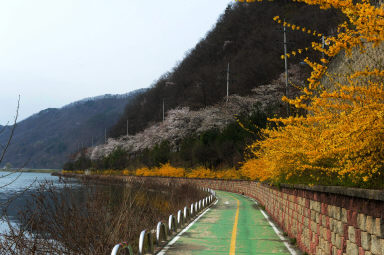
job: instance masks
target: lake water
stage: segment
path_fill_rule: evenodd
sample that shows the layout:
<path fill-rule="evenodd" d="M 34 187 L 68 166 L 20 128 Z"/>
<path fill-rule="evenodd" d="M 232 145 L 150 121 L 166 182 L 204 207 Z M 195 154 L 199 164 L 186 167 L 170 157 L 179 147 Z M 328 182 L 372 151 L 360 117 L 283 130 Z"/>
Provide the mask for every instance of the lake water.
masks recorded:
<path fill-rule="evenodd" d="M 0 215 L 5 206 L 7 206 L 7 214 L 11 220 L 14 220 L 17 214 L 22 208 L 26 206 L 27 202 L 36 191 L 42 183 L 47 182 L 52 182 L 56 186 L 63 185 L 59 182 L 59 178 L 48 173 L 21 173 L 19 176 L 19 173 L 4 172 L 0 172 Z M 8 229 L 6 224 L 1 220 L 0 223 L 0 233 L 2 233 Z"/>

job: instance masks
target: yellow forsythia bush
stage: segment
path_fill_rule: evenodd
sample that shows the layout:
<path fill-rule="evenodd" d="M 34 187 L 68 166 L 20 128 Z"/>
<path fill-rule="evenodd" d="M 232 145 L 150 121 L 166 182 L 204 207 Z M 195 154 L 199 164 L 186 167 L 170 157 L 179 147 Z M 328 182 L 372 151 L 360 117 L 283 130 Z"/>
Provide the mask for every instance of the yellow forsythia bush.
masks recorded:
<path fill-rule="evenodd" d="M 287 102 L 299 109 L 303 109 L 307 112 L 307 116 L 295 116 L 287 118 L 269 119 L 277 124 L 277 128 L 262 130 L 264 140 L 254 142 L 249 148 L 252 152 L 254 157 L 245 162 L 240 171 L 242 175 L 250 179 L 265 180 L 272 182 L 300 182 L 310 184 L 337 184 L 367 187 L 377 187 L 384 178 L 384 71 L 381 64 L 382 60 L 377 53 L 375 62 L 380 64 L 360 70 L 356 70 L 349 74 L 336 74 L 345 77 L 344 82 L 334 81 L 331 88 L 326 90 L 321 81 L 323 76 L 330 76 L 327 72 L 328 59 L 323 59 L 318 63 L 308 60 L 304 60 L 313 68 L 308 86 L 304 88 L 301 95 L 294 99 L 282 98 Z M 318 43 L 312 43 L 313 48 L 329 57 L 333 57 L 343 51 L 349 54 L 354 51 L 364 54 L 366 45 L 375 47 L 383 42 L 384 36 L 384 10 L 382 6 L 374 6 L 368 1 L 355 2 L 351 0 L 333 0 L 327 1 L 305 0 L 298 0 L 311 5 L 317 5 L 322 9 L 336 8 L 346 15 L 347 20 L 338 26 L 338 34 L 325 38 L 330 47 L 324 48 Z M 273 19 L 279 21 L 279 16 Z"/>
<path fill-rule="evenodd" d="M 191 178 L 215 178 L 215 173 L 209 169 L 204 167 L 200 167 L 193 169 L 187 173 L 186 177 Z"/>
<path fill-rule="evenodd" d="M 158 168 L 154 168 L 154 171 L 158 173 L 157 175 L 160 176 L 177 177 L 183 177 L 185 176 L 185 172 L 184 168 L 177 168 L 172 166 L 168 163 L 162 165 Z"/>
<path fill-rule="evenodd" d="M 185 168 L 181 168 L 173 167 L 169 163 L 159 166 L 161 167 L 149 168 L 140 168 L 135 171 L 135 175 L 140 176 L 152 176 L 175 177 L 199 178 L 203 178 L 232 179 L 241 179 L 240 172 L 233 169 L 224 170 L 220 171 L 213 171 L 207 168 L 203 167 L 199 167 L 189 170 L 183 169 Z"/>
<path fill-rule="evenodd" d="M 270 168 L 267 167 L 266 164 L 267 163 L 260 159 L 249 159 L 242 165 L 239 171 L 241 175 L 244 178 L 251 180 L 257 180 L 264 181 L 268 175 L 269 177 L 271 173 L 267 173 L 264 171 L 268 171 Z"/>
<path fill-rule="evenodd" d="M 215 173 L 215 178 L 220 179 L 241 179 L 240 172 L 235 169 L 229 169 L 225 170 L 217 171 Z"/>
<path fill-rule="evenodd" d="M 122 171 L 122 174 L 125 175 L 131 175 L 134 173 L 131 171 L 126 169 Z"/>
<path fill-rule="evenodd" d="M 135 174 L 137 176 L 155 176 L 155 172 L 145 167 L 143 168 L 136 169 Z"/>
<path fill-rule="evenodd" d="M 185 175 L 185 170 L 182 168 L 177 168 L 172 166 L 168 163 L 164 164 L 163 164 L 159 167 L 152 168 L 150 169 L 145 167 L 136 170 L 135 175 L 140 176 L 155 176 L 174 177 L 184 177 Z"/>

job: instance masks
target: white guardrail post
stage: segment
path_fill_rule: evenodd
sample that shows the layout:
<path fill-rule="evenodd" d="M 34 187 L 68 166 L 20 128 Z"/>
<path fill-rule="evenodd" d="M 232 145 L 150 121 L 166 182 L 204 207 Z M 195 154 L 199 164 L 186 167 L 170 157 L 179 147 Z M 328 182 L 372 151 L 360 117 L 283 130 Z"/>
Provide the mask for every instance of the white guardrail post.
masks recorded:
<path fill-rule="evenodd" d="M 174 232 L 177 232 L 177 227 L 175 217 L 171 214 L 169 217 L 168 224 L 168 228 L 170 236 L 171 235 L 173 231 Z"/>
<path fill-rule="evenodd" d="M 181 228 L 184 222 L 184 221 L 181 210 L 179 210 L 177 214 L 177 228 Z"/>
<path fill-rule="evenodd" d="M 187 221 L 190 217 L 190 215 L 187 207 L 184 207 L 183 215 L 184 219 L 184 223 L 187 222 Z"/>
<path fill-rule="evenodd" d="M 193 218 L 203 209 L 209 205 L 213 202 L 216 194 L 212 189 L 208 188 L 202 188 L 202 190 L 207 192 L 211 194 L 210 195 L 196 202 L 191 204 L 189 208 L 187 206 L 177 212 L 177 219 L 171 214 L 168 219 L 168 225 L 162 222 L 158 222 L 155 233 L 156 235 L 156 240 L 155 244 L 159 247 L 168 240 L 168 236 L 170 236 L 174 233 L 176 233 L 178 229 L 181 229 L 183 225 Z M 139 253 L 140 255 L 149 253 L 152 254 L 154 253 L 154 244 L 153 235 L 151 231 L 144 230 L 140 233 L 139 242 Z M 133 251 L 132 246 L 126 242 L 118 244 L 114 246 L 112 250 L 111 255 L 116 255 L 124 253 L 124 254 L 133 255 Z"/>
<path fill-rule="evenodd" d="M 190 207 L 190 214 L 192 218 L 194 215 L 194 204 L 192 203 Z"/>
<path fill-rule="evenodd" d="M 168 237 L 168 231 L 167 227 L 164 223 L 160 222 L 157 224 L 156 233 L 156 242 L 159 247 L 162 241 L 167 241 Z"/>
<path fill-rule="evenodd" d="M 151 233 L 152 232 L 146 232 L 146 230 L 143 230 L 140 235 L 139 242 L 139 254 L 141 255 L 146 253 L 147 252 L 153 254 L 154 250 L 153 241 L 153 237 Z"/>
<path fill-rule="evenodd" d="M 132 247 L 126 243 L 122 243 L 115 245 L 111 253 L 111 255 L 116 255 L 120 253 L 120 252 L 124 250 L 125 254 L 132 255 L 134 254 L 133 251 Z"/>

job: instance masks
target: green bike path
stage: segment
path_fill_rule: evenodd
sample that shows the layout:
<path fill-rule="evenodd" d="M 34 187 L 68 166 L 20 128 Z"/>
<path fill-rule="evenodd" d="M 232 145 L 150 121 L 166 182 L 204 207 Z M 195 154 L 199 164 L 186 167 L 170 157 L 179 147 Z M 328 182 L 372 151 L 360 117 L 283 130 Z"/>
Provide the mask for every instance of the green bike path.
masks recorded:
<path fill-rule="evenodd" d="M 184 233 L 171 245 L 161 254 L 177 255 L 184 254 L 197 254 L 201 255 L 208 254 L 256 254 L 260 255 L 267 254 L 291 254 L 288 250 L 283 242 L 275 232 L 256 204 L 252 200 L 237 194 L 221 191 L 217 191 L 218 203 L 214 205 L 193 225 Z"/>

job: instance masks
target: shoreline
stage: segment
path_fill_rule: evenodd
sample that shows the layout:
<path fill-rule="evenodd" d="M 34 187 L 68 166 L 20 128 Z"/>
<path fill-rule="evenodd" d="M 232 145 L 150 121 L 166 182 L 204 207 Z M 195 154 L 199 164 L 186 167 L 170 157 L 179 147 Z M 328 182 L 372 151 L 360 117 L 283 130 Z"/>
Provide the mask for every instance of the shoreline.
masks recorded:
<path fill-rule="evenodd" d="M 13 172 L 32 173 L 60 173 L 61 171 L 61 169 L 0 169 L 0 172 Z"/>

